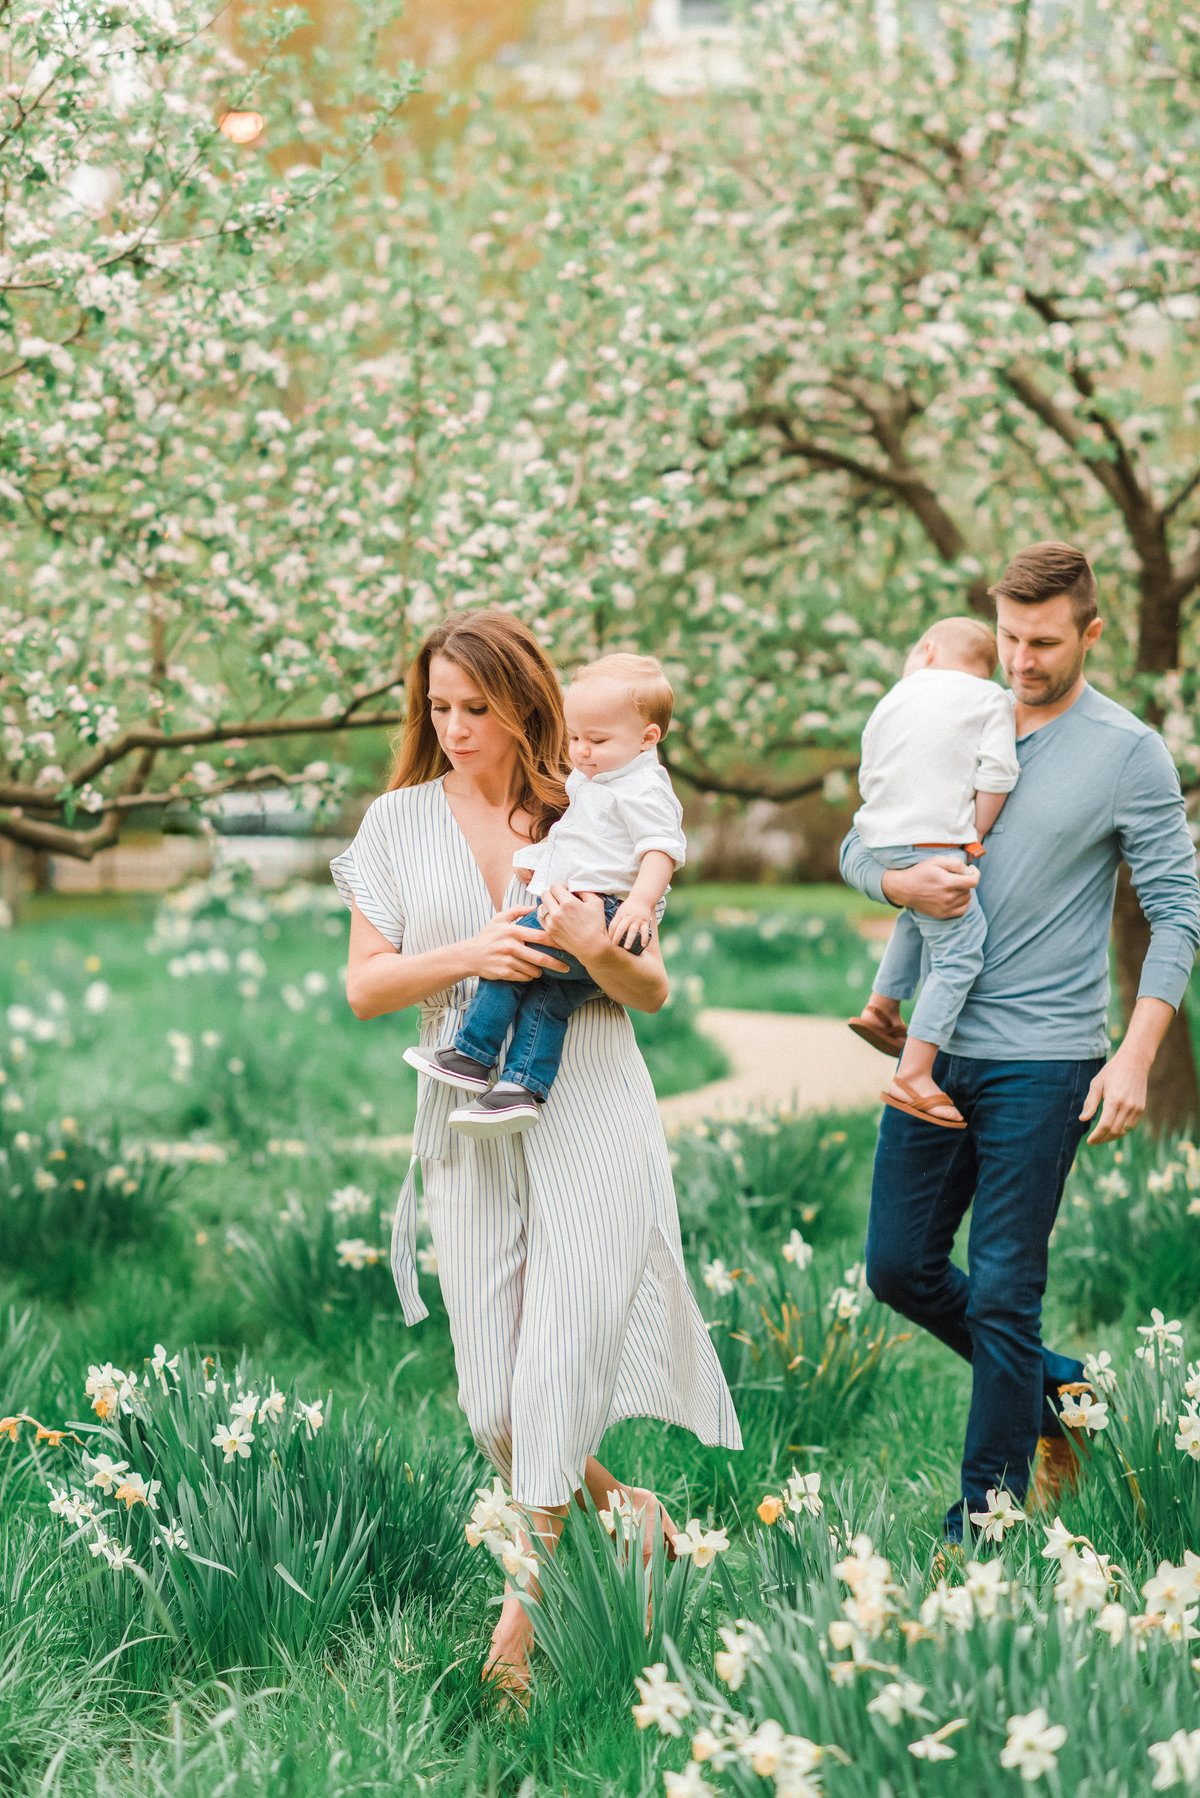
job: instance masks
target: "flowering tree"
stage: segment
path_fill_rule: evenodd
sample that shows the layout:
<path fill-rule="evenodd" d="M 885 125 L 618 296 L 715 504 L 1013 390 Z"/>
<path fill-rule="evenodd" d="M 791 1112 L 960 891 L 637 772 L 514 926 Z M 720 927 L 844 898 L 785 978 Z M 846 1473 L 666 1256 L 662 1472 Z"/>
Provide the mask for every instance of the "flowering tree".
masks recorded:
<path fill-rule="evenodd" d="M 1191 97 L 1200 53 L 1190 15 L 1169 0 L 1075 14 L 1031 8 L 887 7 L 866 32 L 851 0 L 760 5 L 747 25 L 745 89 L 669 103 L 633 93 L 591 109 L 477 110 L 461 142 L 422 147 L 391 132 L 413 77 L 381 74 L 384 14 L 366 10 L 340 86 L 319 95 L 286 44 L 297 14 L 265 15 L 254 62 L 233 58 L 190 5 L 141 0 L 124 8 L 2 9 L 8 185 L 1 256 L 0 556 L 10 581 L 0 612 L 1 837 L 90 856 L 142 805 L 270 780 L 299 780 L 315 798 L 330 769 L 259 761 L 259 744 L 391 719 L 412 638 L 448 605 L 499 603 L 520 610 L 563 664 L 618 644 L 653 649 L 678 676 L 678 727 L 666 746 L 675 771 L 706 790 L 787 797 L 814 785 L 797 751 L 854 751 L 863 718 L 931 613 L 974 605 L 1015 545 L 1051 534 L 1082 540 L 1097 558 L 1109 622 L 1095 674 L 1163 726 L 1188 785 L 1199 783 L 1193 599 L 1200 582 L 1200 438 L 1195 430 L 1198 220 Z M 1197 1108 L 1183 1026 L 1160 1064 L 1160 1116 Z M 215 129 L 223 108 L 261 113 L 289 165 Z M 1120 960 L 1126 982 L 1140 955 L 1128 915 Z"/>
<path fill-rule="evenodd" d="M 564 645 L 626 639 L 664 654 L 681 675 L 680 729 L 666 747 L 675 769 L 708 790 L 784 796 L 800 789 L 778 767 L 794 747 L 849 745 L 920 624 L 938 609 L 989 609 L 985 589 L 1015 547 L 1050 534 L 1084 542 L 1097 560 L 1109 630 L 1094 676 L 1163 728 L 1189 789 L 1199 784 L 1194 599 L 1200 584 L 1200 435 L 1196 430 L 1200 233 L 1192 102 L 1200 55 L 1193 16 L 1162 0 L 1098 12 L 1086 25 L 1061 8 L 1043 33 L 1029 8 L 895 8 L 875 38 L 848 0 L 759 6 L 746 48 L 753 80 L 736 104 L 719 95 L 673 111 L 634 102 L 587 139 L 590 161 L 536 196 L 547 241 L 526 283 L 528 335 L 542 344 L 541 391 L 528 404 L 539 453 L 523 471 L 532 511 L 564 488 L 557 567 L 541 536 L 521 587 L 497 567 L 488 591 L 540 609 L 568 603 L 558 628 Z M 1158 1116 L 1181 1121 L 1199 1109 L 1189 1041 L 1182 1017 L 1156 1071 Z M 1119 972 L 1128 999 L 1145 945 L 1140 913 L 1129 900 L 1119 909 Z"/>

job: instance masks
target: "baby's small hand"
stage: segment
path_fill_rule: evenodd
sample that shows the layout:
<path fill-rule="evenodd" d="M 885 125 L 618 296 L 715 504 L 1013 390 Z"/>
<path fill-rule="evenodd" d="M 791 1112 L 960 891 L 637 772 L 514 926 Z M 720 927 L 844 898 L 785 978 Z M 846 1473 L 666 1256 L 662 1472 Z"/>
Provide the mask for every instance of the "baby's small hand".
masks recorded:
<path fill-rule="evenodd" d="M 517 867 L 515 871 L 522 884 L 528 885 L 533 877 L 533 869 Z"/>
<path fill-rule="evenodd" d="M 608 928 L 609 938 L 618 946 L 629 948 L 639 939 L 644 949 L 649 943 L 653 933 L 653 920 L 649 908 L 635 900 L 627 899 L 619 905 Z"/>

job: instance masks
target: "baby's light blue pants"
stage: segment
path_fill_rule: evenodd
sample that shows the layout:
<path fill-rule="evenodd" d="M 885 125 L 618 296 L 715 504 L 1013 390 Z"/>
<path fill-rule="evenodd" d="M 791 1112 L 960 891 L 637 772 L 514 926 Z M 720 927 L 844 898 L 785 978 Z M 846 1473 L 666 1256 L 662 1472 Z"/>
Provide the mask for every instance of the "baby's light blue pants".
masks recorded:
<path fill-rule="evenodd" d="M 958 917 L 939 920 L 905 908 L 900 914 L 872 986 L 879 995 L 899 999 L 910 998 L 920 985 L 920 995 L 908 1024 L 909 1036 L 944 1048 L 954 1033 L 960 1010 L 983 965 L 987 926 L 978 898 L 973 891 L 967 911 Z M 883 869 L 907 869 L 935 856 L 956 855 L 966 863 L 966 850 L 899 845 L 870 848 L 869 853 Z"/>

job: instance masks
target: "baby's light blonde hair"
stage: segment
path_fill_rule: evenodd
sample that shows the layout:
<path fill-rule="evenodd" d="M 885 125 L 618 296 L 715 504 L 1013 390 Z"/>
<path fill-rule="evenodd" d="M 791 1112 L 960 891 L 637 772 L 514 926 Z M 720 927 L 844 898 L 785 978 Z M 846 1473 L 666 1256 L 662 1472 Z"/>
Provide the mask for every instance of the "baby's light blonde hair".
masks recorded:
<path fill-rule="evenodd" d="M 951 616 L 937 621 L 924 632 L 918 643 L 933 642 L 967 671 L 976 671 L 989 679 L 997 666 L 998 655 L 995 634 L 982 620 L 968 616 Z"/>
<path fill-rule="evenodd" d="M 587 664 L 576 671 L 573 680 L 577 682 L 592 678 L 604 678 L 627 686 L 633 703 L 640 716 L 648 723 L 658 725 L 662 737 L 667 733 L 673 713 L 673 690 L 659 661 L 654 657 L 629 653 L 614 653 Z"/>

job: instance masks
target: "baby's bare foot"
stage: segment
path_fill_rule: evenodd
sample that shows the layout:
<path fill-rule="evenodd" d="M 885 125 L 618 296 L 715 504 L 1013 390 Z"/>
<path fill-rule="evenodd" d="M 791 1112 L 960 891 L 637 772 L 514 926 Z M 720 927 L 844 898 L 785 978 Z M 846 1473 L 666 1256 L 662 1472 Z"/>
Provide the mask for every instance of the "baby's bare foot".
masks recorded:
<path fill-rule="evenodd" d="M 954 1104 L 941 1090 L 931 1076 L 909 1075 L 902 1080 L 898 1077 L 892 1080 L 888 1089 L 890 1095 L 903 1103 L 936 1098 L 939 1102 L 928 1108 L 927 1115 L 952 1121 L 963 1122 L 962 1114 Z"/>

